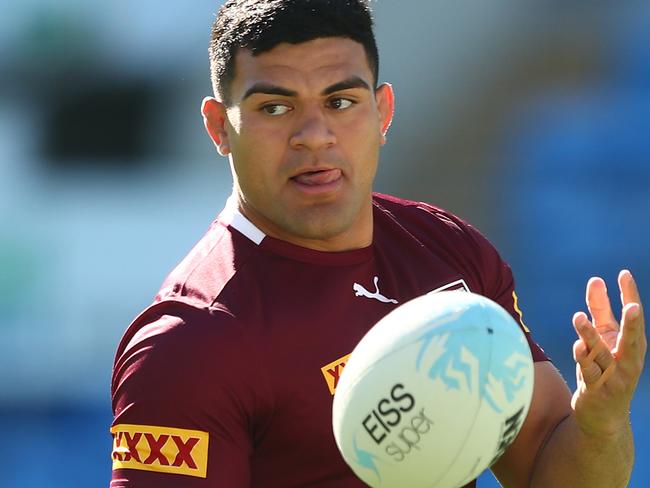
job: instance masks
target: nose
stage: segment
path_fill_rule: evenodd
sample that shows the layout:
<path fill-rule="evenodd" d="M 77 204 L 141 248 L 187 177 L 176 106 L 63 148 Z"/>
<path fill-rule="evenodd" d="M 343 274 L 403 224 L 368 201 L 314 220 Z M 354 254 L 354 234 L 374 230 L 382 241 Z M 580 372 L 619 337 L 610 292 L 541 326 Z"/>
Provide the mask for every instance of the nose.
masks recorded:
<path fill-rule="evenodd" d="M 335 135 L 331 129 L 329 122 L 325 113 L 323 113 L 323 109 L 318 108 L 314 108 L 306 111 L 298 120 L 293 133 L 290 139 L 290 145 L 297 149 L 304 148 L 312 150 L 322 149 L 333 145 L 337 142 Z"/>

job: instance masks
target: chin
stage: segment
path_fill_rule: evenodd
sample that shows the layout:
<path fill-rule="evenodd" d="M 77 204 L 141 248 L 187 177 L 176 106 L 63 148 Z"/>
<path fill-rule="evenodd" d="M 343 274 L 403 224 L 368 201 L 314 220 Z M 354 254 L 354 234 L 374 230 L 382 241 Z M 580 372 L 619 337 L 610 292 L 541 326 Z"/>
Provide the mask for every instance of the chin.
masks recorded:
<path fill-rule="evenodd" d="M 314 216 L 306 220 L 306 224 L 303 222 L 299 229 L 296 229 L 296 234 L 304 239 L 326 241 L 332 240 L 342 236 L 350 231 L 354 226 L 354 220 L 338 214 L 336 217 L 324 219 Z"/>

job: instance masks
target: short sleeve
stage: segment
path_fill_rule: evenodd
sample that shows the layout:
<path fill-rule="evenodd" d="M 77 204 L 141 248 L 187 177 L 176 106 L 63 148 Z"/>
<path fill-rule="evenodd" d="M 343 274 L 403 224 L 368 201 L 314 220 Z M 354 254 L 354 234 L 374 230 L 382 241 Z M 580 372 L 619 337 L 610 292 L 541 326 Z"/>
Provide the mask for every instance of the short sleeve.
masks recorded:
<path fill-rule="evenodd" d="M 530 330 L 524 322 L 523 315 L 518 302 L 513 274 L 511 268 L 501 257 L 496 249 L 487 238 L 471 225 L 463 222 L 465 230 L 472 241 L 475 252 L 474 256 L 476 260 L 475 269 L 479 270 L 476 280 L 481 284 L 483 295 L 491 299 L 503 307 L 515 320 L 523 330 L 530 347 L 533 360 L 536 362 L 549 360 L 543 349 L 534 340 Z"/>
<path fill-rule="evenodd" d="M 442 209 L 420 202 L 416 207 L 424 211 L 432 222 L 435 229 L 431 234 L 435 237 L 443 236 L 445 257 L 456 265 L 472 284 L 471 291 L 478 293 L 489 298 L 502 306 L 515 320 L 524 332 L 534 361 L 545 361 L 550 360 L 543 350 L 534 340 L 530 330 L 524 322 L 523 314 L 519 305 L 512 271 L 510 267 L 502 258 L 490 241 L 477 229 L 459 217 Z"/>
<path fill-rule="evenodd" d="M 111 488 L 223 487 L 236 488 L 249 486 L 249 464 L 256 423 L 263 420 L 258 376 L 241 326 L 228 313 L 193 309 L 183 304 L 171 305 L 163 302 L 158 304 L 138 318 L 127 331 L 117 351 L 112 382 L 112 399 L 114 418 L 111 430 L 113 438 Z"/>

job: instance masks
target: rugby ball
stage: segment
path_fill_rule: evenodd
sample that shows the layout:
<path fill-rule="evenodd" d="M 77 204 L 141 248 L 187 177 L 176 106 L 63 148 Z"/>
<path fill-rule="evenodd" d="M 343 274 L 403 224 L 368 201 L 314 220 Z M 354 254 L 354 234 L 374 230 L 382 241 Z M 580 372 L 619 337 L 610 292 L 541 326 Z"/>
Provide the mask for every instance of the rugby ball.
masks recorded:
<path fill-rule="evenodd" d="M 343 457 L 359 478 L 372 487 L 399 487 L 458 488 L 472 481 L 499 458 L 518 433 L 526 417 L 531 401 L 534 379 L 533 363 L 528 343 L 519 325 L 500 305 L 480 295 L 462 291 L 444 291 L 418 297 L 398 307 L 378 322 L 362 339 L 350 356 L 337 386 L 333 404 L 333 430 L 337 445 Z"/>

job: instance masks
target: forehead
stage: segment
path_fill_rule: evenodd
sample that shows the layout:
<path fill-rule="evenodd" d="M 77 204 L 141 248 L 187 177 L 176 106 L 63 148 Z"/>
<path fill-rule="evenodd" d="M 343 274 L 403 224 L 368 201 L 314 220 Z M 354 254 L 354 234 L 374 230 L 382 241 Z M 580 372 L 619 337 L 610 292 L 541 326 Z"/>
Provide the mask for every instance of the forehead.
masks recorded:
<path fill-rule="evenodd" d="M 353 76 L 357 76 L 367 82 L 369 86 L 373 86 L 373 77 L 363 45 L 350 39 L 334 37 L 317 39 L 298 44 L 280 43 L 271 50 L 255 56 L 248 50 L 241 49 L 237 51 L 235 58 L 235 74 L 231 87 L 231 93 L 234 100 L 238 100 L 252 84 L 261 82 L 273 84 L 294 90 L 300 93 L 314 91 L 320 92 L 322 88 Z"/>

